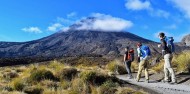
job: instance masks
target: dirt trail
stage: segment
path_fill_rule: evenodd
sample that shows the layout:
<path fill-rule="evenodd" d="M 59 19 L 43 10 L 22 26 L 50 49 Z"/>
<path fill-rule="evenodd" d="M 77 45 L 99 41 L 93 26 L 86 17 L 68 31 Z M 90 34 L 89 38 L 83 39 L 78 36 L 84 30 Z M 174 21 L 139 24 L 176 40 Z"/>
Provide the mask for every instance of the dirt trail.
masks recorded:
<path fill-rule="evenodd" d="M 173 85 L 172 84 L 159 82 L 155 80 L 150 80 L 150 81 L 149 83 L 143 82 L 146 80 L 143 78 L 141 78 L 140 82 L 136 82 L 135 79 L 128 79 L 126 75 L 117 75 L 116 77 L 129 83 L 143 87 L 148 88 L 157 92 L 161 94 L 190 94 L 190 85 L 189 85 L 182 83 L 177 84 Z"/>

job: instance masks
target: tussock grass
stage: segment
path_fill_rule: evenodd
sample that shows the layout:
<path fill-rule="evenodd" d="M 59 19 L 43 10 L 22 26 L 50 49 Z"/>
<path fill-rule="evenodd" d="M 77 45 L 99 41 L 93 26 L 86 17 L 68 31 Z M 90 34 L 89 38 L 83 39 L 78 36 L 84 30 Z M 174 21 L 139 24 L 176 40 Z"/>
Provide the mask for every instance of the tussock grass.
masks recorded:
<path fill-rule="evenodd" d="M 177 70 L 177 71 L 182 72 L 187 72 L 187 70 L 190 74 L 190 51 L 185 51 L 181 53 L 182 54 L 176 55 L 174 56 L 173 60 L 173 64 L 176 66 Z"/>
<path fill-rule="evenodd" d="M 127 72 L 124 64 L 118 60 L 113 60 L 115 61 L 112 61 L 106 65 L 106 68 L 111 72 L 115 73 L 115 74 L 119 73 L 120 74 L 126 74 Z"/>
<path fill-rule="evenodd" d="M 26 85 L 23 83 L 25 83 L 23 79 L 15 78 L 17 79 L 12 80 L 12 82 L 11 83 L 14 90 L 21 91 L 25 88 Z"/>

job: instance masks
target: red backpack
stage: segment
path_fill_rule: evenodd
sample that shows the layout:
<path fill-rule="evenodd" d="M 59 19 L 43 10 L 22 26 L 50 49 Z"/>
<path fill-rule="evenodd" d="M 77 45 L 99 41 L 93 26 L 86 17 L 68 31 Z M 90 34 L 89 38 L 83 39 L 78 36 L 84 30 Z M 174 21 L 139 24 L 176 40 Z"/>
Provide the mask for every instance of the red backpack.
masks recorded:
<path fill-rule="evenodd" d="M 132 50 L 129 50 L 128 54 L 128 58 L 127 56 L 128 60 L 134 61 L 134 49 L 130 49 Z"/>

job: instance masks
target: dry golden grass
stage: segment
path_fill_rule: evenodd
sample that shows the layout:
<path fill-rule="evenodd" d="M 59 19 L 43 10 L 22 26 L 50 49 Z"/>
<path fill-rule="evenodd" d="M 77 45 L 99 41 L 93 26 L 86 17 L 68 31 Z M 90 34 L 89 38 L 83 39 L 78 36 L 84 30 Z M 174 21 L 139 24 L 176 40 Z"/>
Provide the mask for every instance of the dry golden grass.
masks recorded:
<path fill-rule="evenodd" d="M 163 72 L 164 66 L 164 60 L 161 60 L 158 64 L 151 68 L 154 72 L 159 73 Z"/>
<path fill-rule="evenodd" d="M 173 63 L 174 67 L 176 67 L 178 72 L 188 72 L 186 71 L 190 72 L 190 51 L 185 51 L 180 54 L 178 55 L 175 55 L 173 59 Z"/>
<path fill-rule="evenodd" d="M 36 92 L 42 88 L 43 90 L 43 94 L 89 94 L 100 94 L 99 91 L 100 93 L 99 89 L 102 83 L 104 83 L 104 80 L 98 84 L 97 85 L 88 83 L 84 81 L 85 80 L 81 78 L 76 75 L 76 77 L 72 78 L 71 81 L 65 80 L 64 79 L 58 80 L 53 80 L 43 79 L 36 83 L 33 83 L 28 80 L 31 75 L 34 71 L 41 70 L 45 70 L 50 71 L 53 73 L 54 77 L 56 73 L 60 72 L 64 69 L 75 68 L 81 73 L 82 72 L 90 71 L 94 71 L 96 72 L 95 78 L 91 78 L 93 79 L 97 78 L 93 81 L 100 81 L 98 80 L 97 79 L 105 79 L 105 82 L 108 78 L 110 79 L 108 75 L 109 70 L 107 69 L 103 66 L 94 66 L 96 65 L 88 66 L 84 65 L 72 66 L 65 65 L 61 62 L 57 60 L 52 60 L 54 61 L 50 61 L 50 63 L 38 64 L 23 65 L 19 66 L 7 67 L 0 68 L 0 94 L 23 94 L 27 91 Z M 9 77 L 7 78 L 2 75 L 6 73 L 13 73 L 18 74 L 17 76 L 13 77 Z M 9 89 L 2 89 L 6 87 L 7 87 L 14 90 L 12 91 L 7 90 Z M 108 85 L 108 89 L 110 85 L 107 83 L 105 83 L 105 86 Z M 119 61 L 114 61 L 118 64 Z M 136 68 L 136 64 L 131 66 L 135 66 Z M 117 90 L 117 88 L 114 88 L 114 90 Z M 87 61 L 85 60 L 85 62 L 89 62 Z M 90 61 L 91 63 L 93 62 L 91 61 Z"/>

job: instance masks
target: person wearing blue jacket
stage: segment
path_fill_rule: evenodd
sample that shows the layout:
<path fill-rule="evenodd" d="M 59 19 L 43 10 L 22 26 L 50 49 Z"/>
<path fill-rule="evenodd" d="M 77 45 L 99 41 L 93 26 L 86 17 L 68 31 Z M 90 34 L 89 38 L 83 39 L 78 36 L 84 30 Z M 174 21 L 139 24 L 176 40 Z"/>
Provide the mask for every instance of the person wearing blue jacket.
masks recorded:
<path fill-rule="evenodd" d="M 140 43 L 137 44 L 138 59 L 140 61 L 139 66 L 138 72 L 137 75 L 136 80 L 138 83 L 141 77 L 141 75 L 143 68 L 145 70 L 145 74 L 146 82 L 149 83 L 149 80 L 148 67 L 149 62 L 148 61 L 150 58 L 151 53 L 149 47 L 145 45 L 143 45 Z"/>

